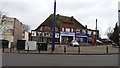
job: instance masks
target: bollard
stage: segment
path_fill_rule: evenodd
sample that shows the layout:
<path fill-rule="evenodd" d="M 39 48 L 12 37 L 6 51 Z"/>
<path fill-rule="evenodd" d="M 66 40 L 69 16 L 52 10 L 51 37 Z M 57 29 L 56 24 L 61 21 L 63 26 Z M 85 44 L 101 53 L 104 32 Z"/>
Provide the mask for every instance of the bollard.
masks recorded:
<path fill-rule="evenodd" d="M 3 46 L 2 52 L 4 52 L 4 48 Z"/>
<path fill-rule="evenodd" d="M 80 46 L 78 46 L 78 52 L 80 55 Z"/>
<path fill-rule="evenodd" d="M 53 53 L 52 46 L 51 48 L 51 55 Z"/>
<path fill-rule="evenodd" d="M 39 54 L 41 50 L 39 45 L 38 48 Z"/>
<path fill-rule="evenodd" d="M 12 49 L 10 47 L 10 52 L 12 52 Z"/>
<path fill-rule="evenodd" d="M 29 53 L 29 45 L 28 48 L 27 52 Z"/>
<path fill-rule="evenodd" d="M 66 46 L 64 46 L 64 53 L 66 53 Z"/>
<path fill-rule="evenodd" d="M 106 53 L 108 53 L 108 46 L 106 46 Z"/>

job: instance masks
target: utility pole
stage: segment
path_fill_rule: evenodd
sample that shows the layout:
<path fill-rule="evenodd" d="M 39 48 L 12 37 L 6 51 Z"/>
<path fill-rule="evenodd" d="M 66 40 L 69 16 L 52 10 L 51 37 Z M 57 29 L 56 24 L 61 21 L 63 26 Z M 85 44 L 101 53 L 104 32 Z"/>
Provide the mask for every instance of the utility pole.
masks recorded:
<path fill-rule="evenodd" d="M 53 32 L 52 45 L 52 53 L 55 49 L 55 34 L 56 22 L 56 0 L 54 0 L 54 15 L 53 28 Z"/>
<path fill-rule="evenodd" d="M 96 33 L 97 31 L 97 18 L 96 20 Z"/>
<path fill-rule="evenodd" d="M 98 40 L 97 35 L 97 18 L 96 20 L 96 34 L 95 32 L 96 38 L 96 46 L 97 44 L 97 38 Z"/>
<path fill-rule="evenodd" d="M 97 18 L 96 20 L 96 38 L 97 36 Z"/>

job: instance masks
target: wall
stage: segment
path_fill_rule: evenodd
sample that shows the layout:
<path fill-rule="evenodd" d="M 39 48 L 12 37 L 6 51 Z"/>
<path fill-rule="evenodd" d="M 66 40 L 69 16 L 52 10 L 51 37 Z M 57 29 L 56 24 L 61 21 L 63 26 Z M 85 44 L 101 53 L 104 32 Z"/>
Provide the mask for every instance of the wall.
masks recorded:
<path fill-rule="evenodd" d="M 17 40 L 22 40 L 22 32 L 23 34 L 22 27 L 22 23 L 18 20 L 15 18 L 14 19 L 14 23 L 15 21 L 14 28 L 14 42 L 17 42 Z"/>
<path fill-rule="evenodd" d="M 22 40 L 30 41 L 29 40 L 29 32 L 24 31 L 23 34 Z"/>

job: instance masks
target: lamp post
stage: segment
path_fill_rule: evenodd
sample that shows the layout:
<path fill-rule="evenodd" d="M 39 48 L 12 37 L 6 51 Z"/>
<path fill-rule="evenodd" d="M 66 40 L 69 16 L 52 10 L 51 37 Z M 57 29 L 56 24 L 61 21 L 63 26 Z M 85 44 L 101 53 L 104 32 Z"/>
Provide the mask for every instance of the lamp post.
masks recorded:
<path fill-rule="evenodd" d="M 53 32 L 52 45 L 52 53 L 55 49 L 55 34 L 56 22 L 56 0 L 54 0 L 54 15 L 53 28 Z"/>
<path fill-rule="evenodd" d="M 97 18 L 96 20 L 96 34 L 95 32 L 96 38 L 96 46 L 97 44 L 97 38 L 98 40 L 97 33 Z"/>

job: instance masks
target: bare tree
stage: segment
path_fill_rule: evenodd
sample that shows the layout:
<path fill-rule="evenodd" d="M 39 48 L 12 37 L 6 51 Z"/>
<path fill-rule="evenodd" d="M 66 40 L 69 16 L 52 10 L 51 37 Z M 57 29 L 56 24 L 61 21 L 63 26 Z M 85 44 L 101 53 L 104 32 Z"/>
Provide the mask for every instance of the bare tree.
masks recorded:
<path fill-rule="evenodd" d="M 7 14 L 1 10 L 0 11 L 0 17 L 8 16 L 7 15 Z"/>
<path fill-rule="evenodd" d="M 112 27 L 110 27 L 112 26 L 108 27 L 105 33 L 109 38 L 111 35 L 114 31 Z"/>
<path fill-rule="evenodd" d="M 23 24 L 23 30 L 29 32 L 30 30 L 30 26 L 26 24 Z"/>

